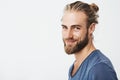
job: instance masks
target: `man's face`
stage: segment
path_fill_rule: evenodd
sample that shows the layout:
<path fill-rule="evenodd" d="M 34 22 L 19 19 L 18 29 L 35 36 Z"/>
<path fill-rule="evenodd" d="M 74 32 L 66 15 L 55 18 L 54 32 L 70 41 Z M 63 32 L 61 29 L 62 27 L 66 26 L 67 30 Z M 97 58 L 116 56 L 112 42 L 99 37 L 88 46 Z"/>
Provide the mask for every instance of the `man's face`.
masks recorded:
<path fill-rule="evenodd" d="M 75 12 L 71 11 L 66 11 L 63 16 L 62 21 L 62 33 L 64 45 L 65 50 L 67 54 L 71 54 L 76 53 L 80 51 L 87 45 L 89 40 L 88 37 L 88 31 L 86 27 L 87 16 L 82 12 L 77 12 L 73 11 Z"/>

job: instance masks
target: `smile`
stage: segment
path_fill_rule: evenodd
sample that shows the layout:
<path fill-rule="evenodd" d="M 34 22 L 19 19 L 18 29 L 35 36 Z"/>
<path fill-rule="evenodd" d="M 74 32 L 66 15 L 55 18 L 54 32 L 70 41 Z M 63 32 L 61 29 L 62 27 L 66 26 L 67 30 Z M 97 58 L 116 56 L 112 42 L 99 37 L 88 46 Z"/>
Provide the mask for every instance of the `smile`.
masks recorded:
<path fill-rule="evenodd" d="M 76 40 L 67 40 L 65 41 L 67 45 L 70 45 L 76 42 Z"/>

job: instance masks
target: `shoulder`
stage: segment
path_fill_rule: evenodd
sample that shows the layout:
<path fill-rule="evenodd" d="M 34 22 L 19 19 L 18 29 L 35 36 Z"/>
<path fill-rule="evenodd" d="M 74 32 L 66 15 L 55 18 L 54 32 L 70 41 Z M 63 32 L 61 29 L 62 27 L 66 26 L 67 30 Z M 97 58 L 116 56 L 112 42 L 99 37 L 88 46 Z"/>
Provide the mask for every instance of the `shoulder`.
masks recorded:
<path fill-rule="evenodd" d="M 93 66 L 89 71 L 88 77 L 89 79 L 87 80 L 118 80 L 116 76 L 116 74 L 113 68 L 114 67 L 108 66 L 110 65 L 103 62 L 102 62 L 100 63 L 99 63 Z"/>
<path fill-rule="evenodd" d="M 95 50 L 92 54 L 92 55 L 89 60 L 90 63 L 88 63 L 92 66 L 91 67 L 98 65 L 104 65 L 102 64 L 106 65 L 105 64 L 108 66 L 113 67 L 113 66 L 109 58 L 103 54 L 100 50 Z"/>

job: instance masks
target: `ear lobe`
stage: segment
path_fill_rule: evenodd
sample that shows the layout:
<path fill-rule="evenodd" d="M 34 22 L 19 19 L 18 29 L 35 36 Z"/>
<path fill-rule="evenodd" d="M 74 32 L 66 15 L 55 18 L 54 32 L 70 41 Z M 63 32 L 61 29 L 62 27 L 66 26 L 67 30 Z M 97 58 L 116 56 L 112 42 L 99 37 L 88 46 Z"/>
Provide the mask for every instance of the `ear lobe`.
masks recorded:
<path fill-rule="evenodd" d="M 94 31 L 95 29 L 95 23 L 92 23 L 89 28 L 89 32 L 91 35 Z"/>

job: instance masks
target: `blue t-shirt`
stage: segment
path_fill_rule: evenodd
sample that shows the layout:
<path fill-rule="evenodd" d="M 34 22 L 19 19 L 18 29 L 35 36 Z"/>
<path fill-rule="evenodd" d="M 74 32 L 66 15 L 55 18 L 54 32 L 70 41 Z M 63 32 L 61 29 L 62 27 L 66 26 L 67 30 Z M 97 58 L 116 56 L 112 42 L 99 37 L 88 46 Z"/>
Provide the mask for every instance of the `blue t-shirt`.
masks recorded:
<path fill-rule="evenodd" d="M 109 59 L 98 50 L 94 50 L 82 63 L 79 68 L 73 76 L 71 74 L 74 67 L 74 64 L 70 67 L 69 72 L 69 79 L 67 80 L 118 80 L 117 77 L 116 73 L 112 65 L 112 64 Z"/>

